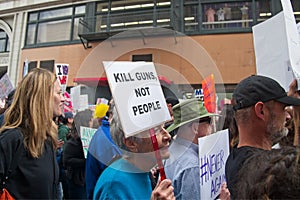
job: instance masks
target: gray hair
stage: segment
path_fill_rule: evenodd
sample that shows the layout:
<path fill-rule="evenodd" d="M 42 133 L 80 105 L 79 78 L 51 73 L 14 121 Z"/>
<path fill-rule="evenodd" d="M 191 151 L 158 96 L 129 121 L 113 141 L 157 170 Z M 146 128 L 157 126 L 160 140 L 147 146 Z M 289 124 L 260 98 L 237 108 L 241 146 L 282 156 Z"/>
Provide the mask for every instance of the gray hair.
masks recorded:
<path fill-rule="evenodd" d="M 253 112 L 253 110 L 252 112 L 253 106 L 251 106 L 249 107 L 237 110 L 234 115 L 236 122 L 238 125 L 241 124 L 248 124 L 250 119 L 251 119 L 251 116 Z"/>
<path fill-rule="evenodd" d="M 120 149 L 122 151 L 123 155 L 127 155 L 125 156 L 130 157 L 131 154 L 132 156 L 132 153 L 127 147 L 124 142 L 125 141 L 125 133 L 124 132 L 122 128 L 121 123 L 116 107 L 114 106 L 112 109 L 112 119 L 110 125 L 110 133 L 111 137 L 115 143 Z M 128 140 L 132 140 L 136 142 L 140 142 L 142 141 L 140 137 L 133 136 L 129 136 L 131 137 L 126 138 Z"/>
<path fill-rule="evenodd" d="M 110 125 L 110 133 L 111 137 L 118 147 L 120 147 L 121 150 L 128 150 L 124 143 L 125 135 L 125 134 L 122 128 L 120 119 L 117 111 L 115 105 L 112 109 L 112 119 Z"/>

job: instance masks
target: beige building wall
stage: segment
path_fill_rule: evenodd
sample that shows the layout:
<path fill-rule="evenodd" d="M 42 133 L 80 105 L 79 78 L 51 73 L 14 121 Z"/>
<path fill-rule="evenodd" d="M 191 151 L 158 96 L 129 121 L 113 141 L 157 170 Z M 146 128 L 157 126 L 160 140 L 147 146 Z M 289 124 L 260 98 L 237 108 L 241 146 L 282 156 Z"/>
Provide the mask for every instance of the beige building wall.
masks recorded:
<path fill-rule="evenodd" d="M 152 54 L 154 63 L 156 63 L 158 74 L 166 77 L 178 84 L 185 84 L 187 80 L 189 84 L 200 84 L 205 76 L 215 72 L 215 68 L 220 74 L 220 78 L 215 81 L 218 83 L 233 84 L 238 82 L 245 77 L 256 73 L 255 66 L 255 58 L 252 38 L 252 34 L 245 33 L 243 34 L 224 34 L 197 36 L 189 37 L 203 50 L 197 51 L 188 47 L 179 47 L 177 56 L 172 49 L 180 45 L 180 38 L 177 44 L 166 44 L 164 49 L 159 49 L 154 45 L 150 46 L 153 42 L 149 39 L 145 45 L 140 45 L 138 49 L 134 47 L 134 43 L 142 43 L 141 39 L 134 41 L 128 41 L 128 46 L 122 51 L 121 41 L 115 41 L 111 44 L 106 41 L 107 45 L 100 48 L 101 43 L 93 43 L 91 49 L 84 49 L 82 44 L 60 46 L 29 49 L 22 50 L 21 55 L 21 64 L 27 59 L 30 61 L 55 60 L 55 63 L 66 63 L 70 64 L 68 86 L 74 86 L 73 80 L 75 77 L 98 78 L 105 76 L 101 62 L 109 60 L 132 61 L 132 55 L 147 54 Z M 20 78 L 23 70 L 19 70 L 19 76 Z M 159 40 L 162 44 L 164 39 Z M 207 65 L 207 67 L 199 66 L 200 65 Z M 185 80 L 179 77 L 183 76 Z M 173 69 L 175 73 L 171 72 Z"/>

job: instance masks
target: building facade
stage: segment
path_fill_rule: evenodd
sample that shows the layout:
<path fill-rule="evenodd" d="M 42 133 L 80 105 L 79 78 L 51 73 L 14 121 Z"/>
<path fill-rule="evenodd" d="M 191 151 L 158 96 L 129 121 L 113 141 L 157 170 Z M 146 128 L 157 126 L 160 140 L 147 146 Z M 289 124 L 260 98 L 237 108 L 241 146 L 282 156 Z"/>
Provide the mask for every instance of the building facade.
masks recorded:
<path fill-rule="evenodd" d="M 98 90 L 102 85 L 101 81 L 105 74 L 103 70 L 102 61 L 112 60 L 129 61 L 151 61 L 155 63 L 159 75 L 166 78 L 183 90 L 199 89 L 202 79 L 213 72 L 217 86 L 221 85 L 224 89 L 221 93 L 230 93 L 236 84 L 243 78 L 256 72 L 252 30 L 253 26 L 275 15 L 282 10 L 280 0 L 153 0 L 101 0 L 95 1 L 73 0 L 7 0 L 0 2 L 0 69 L 1 75 L 7 72 L 13 84 L 16 85 L 23 77 L 25 63 L 28 63 L 29 71 L 36 67 L 46 68 L 54 72 L 55 63 L 66 63 L 70 66 L 69 71 L 68 86 L 71 87 L 79 83 L 83 83 Z M 291 0 L 296 20 L 300 22 L 300 0 Z M 101 91 L 97 91 L 98 96 L 101 96 Z"/>

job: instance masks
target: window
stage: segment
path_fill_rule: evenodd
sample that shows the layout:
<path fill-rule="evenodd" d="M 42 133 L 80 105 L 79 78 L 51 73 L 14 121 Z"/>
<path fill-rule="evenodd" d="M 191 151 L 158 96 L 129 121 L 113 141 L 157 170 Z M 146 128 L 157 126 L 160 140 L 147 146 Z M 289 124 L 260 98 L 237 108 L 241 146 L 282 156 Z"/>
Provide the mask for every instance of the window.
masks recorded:
<path fill-rule="evenodd" d="M 168 0 L 159 0 L 155 1 L 145 0 L 134 0 L 132 1 L 119 1 L 101 2 L 97 4 L 96 9 L 97 12 L 95 20 L 96 20 L 96 25 L 95 30 L 100 32 L 125 30 L 129 28 L 146 27 L 170 27 L 171 22 L 170 17 L 170 10 L 171 2 Z M 93 19 L 85 19 L 89 21 L 88 24 L 93 24 Z"/>
<path fill-rule="evenodd" d="M 298 23 L 300 22 L 300 1 L 298 0 L 291 0 L 292 5 L 294 13 L 296 20 L 297 24 Z"/>
<path fill-rule="evenodd" d="M 43 44 L 59 42 L 69 43 L 73 41 L 79 42 L 78 31 L 79 19 L 85 16 L 85 5 L 80 5 L 78 6 L 73 6 L 62 8 L 41 11 L 30 13 L 29 14 L 27 25 L 26 40 L 26 46 L 38 45 Z"/>
<path fill-rule="evenodd" d="M 270 1 L 268 0 L 257 0 L 256 3 L 256 12 L 257 22 L 265 21 L 267 19 L 271 17 L 272 17 L 272 13 L 270 7 L 271 9 Z"/>
<path fill-rule="evenodd" d="M 27 74 L 32 70 L 37 67 L 37 61 L 30 61 L 30 62 L 26 60 L 23 64 L 23 77 Z"/>
<path fill-rule="evenodd" d="M 0 29 L 0 53 L 9 52 L 10 46 L 10 41 L 8 36 L 4 30 Z"/>
<path fill-rule="evenodd" d="M 4 75 L 7 73 L 7 68 L 9 67 L 6 66 L 2 67 L 1 65 L 0 70 L 0 80 L 3 76 Z"/>
<path fill-rule="evenodd" d="M 30 61 L 28 65 L 28 72 L 29 72 L 35 68 L 37 68 L 37 61 Z"/>
<path fill-rule="evenodd" d="M 184 24 L 184 28 L 185 32 L 194 32 L 199 30 L 198 25 L 199 27 L 198 16 L 198 4 L 185 4 L 184 7 L 184 11 L 183 9 L 184 15 L 184 20 L 183 18 Z"/>
<path fill-rule="evenodd" d="M 52 72 L 54 71 L 54 60 L 48 60 L 46 61 L 40 61 L 40 68 L 46 69 Z"/>
<path fill-rule="evenodd" d="M 203 21 L 202 25 L 202 29 L 234 29 L 239 28 L 237 29 L 251 27 L 253 22 L 252 9 L 252 3 L 250 2 L 245 1 L 243 2 L 235 2 L 207 4 L 203 4 L 202 7 L 202 17 Z"/>
<path fill-rule="evenodd" d="M 132 61 L 141 61 L 152 62 L 152 54 L 143 54 L 139 55 L 132 55 Z"/>

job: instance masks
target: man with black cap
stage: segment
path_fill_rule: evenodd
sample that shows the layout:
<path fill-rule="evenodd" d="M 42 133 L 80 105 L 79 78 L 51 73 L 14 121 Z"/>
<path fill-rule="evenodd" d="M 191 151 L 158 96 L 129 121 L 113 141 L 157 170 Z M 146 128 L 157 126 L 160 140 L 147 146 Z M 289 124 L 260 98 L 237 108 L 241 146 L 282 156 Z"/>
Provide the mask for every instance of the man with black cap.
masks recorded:
<path fill-rule="evenodd" d="M 235 118 L 239 134 L 239 142 L 237 147 L 233 148 L 226 162 L 225 172 L 226 174 L 227 185 L 231 194 L 233 200 L 237 193 L 235 186 L 238 180 L 238 173 L 244 162 L 254 154 L 254 152 L 271 150 L 273 144 L 289 132 L 285 126 L 287 113 L 286 112 L 285 107 L 289 105 L 300 105 L 300 99 L 288 96 L 284 89 L 280 85 L 279 83 L 272 79 L 264 76 L 254 75 L 244 79 L 238 84 L 233 93 L 232 102 L 235 113 Z"/>

